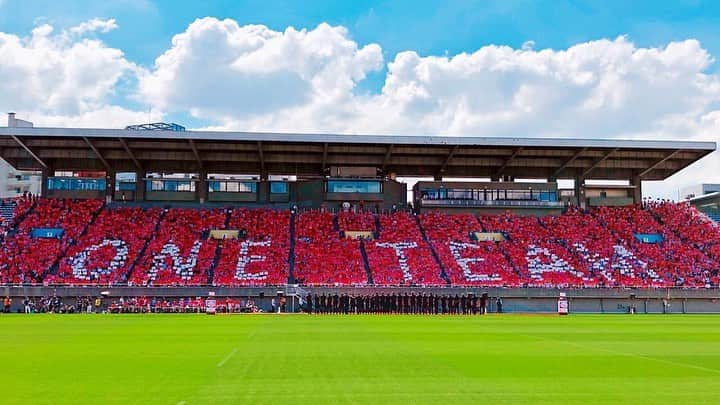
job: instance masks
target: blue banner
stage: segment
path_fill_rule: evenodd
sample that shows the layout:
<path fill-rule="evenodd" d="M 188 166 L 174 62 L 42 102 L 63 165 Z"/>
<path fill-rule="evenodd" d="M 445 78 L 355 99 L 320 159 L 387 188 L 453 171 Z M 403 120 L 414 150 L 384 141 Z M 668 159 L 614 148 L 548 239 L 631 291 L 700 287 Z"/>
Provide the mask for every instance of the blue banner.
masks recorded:
<path fill-rule="evenodd" d="M 33 228 L 30 234 L 31 238 L 61 238 L 64 232 L 64 228 Z"/>
<path fill-rule="evenodd" d="M 649 234 L 641 233 L 637 233 L 635 234 L 634 235 L 635 239 L 643 243 L 653 244 L 662 243 L 664 239 L 662 235 L 657 233 Z"/>

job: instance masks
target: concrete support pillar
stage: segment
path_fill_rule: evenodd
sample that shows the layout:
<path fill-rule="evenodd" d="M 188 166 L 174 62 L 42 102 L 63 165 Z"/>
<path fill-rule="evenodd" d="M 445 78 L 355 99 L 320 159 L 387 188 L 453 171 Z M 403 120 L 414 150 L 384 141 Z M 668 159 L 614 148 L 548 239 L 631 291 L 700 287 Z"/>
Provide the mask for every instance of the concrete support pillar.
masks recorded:
<path fill-rule="evenodd" d="M 207 171 L 202 168 L 199 172 L 199 180 L 196 185 L 196 192 L 200 203 L 205 203 L 208 198 L 208 183 L 207 179 L 208 175 Z"/>
<path fill-rule="evenodd" d="M 145 178 L 147 174 L 143 171 L 136 171 L 136 186 L 134 200 L 137 201 L 145 201 L 145 190 L 146 190 L 144 177 Z"/>
<path fill-rule="evenodd" d="M 586 207 L 586 201 L 583 187 L 584 179 L 579 176 L 574 179 L 574 193 L 577 206 L 583 209 L 587 208 Z"/>
<path fill-rule="evenodd" d="M 261 203 L 266 203 L 270 202 L 270 182 L 266 180 L 257 183 L 256 192 L 257 190 L 256 198 L 256 202 Z"/>
<path fill-rule="evenodd" d="M 46 197 L 48 196 L 48 178 L 54 174 L 52 170 L 49 168 L 43 168 L 41 171 L 41 197 L 45 198 Z"/>
<path fill-rule="evenodd" d="M 640 177 L 636 175 L 631 179 L 630 184 L 634 186 L 633 193 L 633 201 L 636 205 L 642 203 L 642 181 Z"/>

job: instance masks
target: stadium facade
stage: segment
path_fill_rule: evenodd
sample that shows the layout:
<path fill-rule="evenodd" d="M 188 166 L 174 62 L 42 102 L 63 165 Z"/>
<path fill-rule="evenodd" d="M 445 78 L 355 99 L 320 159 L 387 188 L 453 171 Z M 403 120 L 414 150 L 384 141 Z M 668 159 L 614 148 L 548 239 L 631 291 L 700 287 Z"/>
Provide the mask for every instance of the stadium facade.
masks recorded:
<path fill-rule="evenodd" d="M 10 116 L 8 127 L 0 128 L 0 156 L 17 170 L 41 172 L 41 199 L 20 204 L 4 231 L 3 248 L 8 258 L 3 279 L 5 293 L 20 296 L 62 291 L 69 294 L 109 292 L 131 295 L 200 295 L 211 291 L 229 295 L 269 296 L 279 291 L 296 297 L 298 288 L 331 293 L 351 289 L 376 292 L 381 287 L 412 291 L 462 291 L 475 294 L 487 293 L 509 298 L 508 310 L 542 310 L 562 287 L 579 311 L 602 312 L 624 310 L 642 300 L 645 310 L 653 313 L 659 301 L 676 298 L 683 312 L 720 312 L 717 300 L 718 259 L 713 244 L 701 245 L 671 220 L 689 213 L 664 206 L 642 210 L 642 181 L 663 180 L 716 150 L 714 142 L 572 139 L 361 135 L 188 131 L 175 124 L 151 124 L 123 129 L 39 128 Z M 598 228 L 606 244 L 576 233 L 589 223 Z M 409 205 L 406 186 L 399 178 L 428 178 L 415 184 Z M 356 274 L 329 279 L 326 272 L 351 270 Z M 573 180 L 574 190 L 560 190 L 558 180 Z M 670 260 L 670 254 L 692 257 L 691 263 Z M 481 248 L 483 257 L 467 257 L 462 252 Z M 34 249 L 48 249 L 47 258 L 26 253 Z M 457 232 L 456 238 L 435 231 L 453 222 L 446 233 Z M 617 215 L 627 215 L 628 226 L 614 222 Z M 571 226 L 573 236 L 559 236 L 565 226 Z M 674 287 L 703 287 L 707 290 L 678 290 Z M 624 181 L 602 185 L 588 180 Z M 195 266 L 207 266 L 202 273 L 192 273 Z M 338 232 L 340 236 L 325 240 L 326 234 Z M 62 218 L 46 222 L 41 215 Z M 458 217 L 475 224 L 459 224 Z M 661 253 L 665 247 L 682 249 Z M 258 215 L 247 208 L 261 208 Z"/>

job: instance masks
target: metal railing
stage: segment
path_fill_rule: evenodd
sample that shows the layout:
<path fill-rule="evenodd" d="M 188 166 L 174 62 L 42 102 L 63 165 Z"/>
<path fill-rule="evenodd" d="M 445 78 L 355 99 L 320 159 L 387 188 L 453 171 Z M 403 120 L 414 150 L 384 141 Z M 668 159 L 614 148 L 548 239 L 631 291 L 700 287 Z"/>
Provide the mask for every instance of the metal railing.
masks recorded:
<path fill-rule="evenodd" d="M 421 201 L 422 205 L 427 207 L 434 206 L 441 206 L 446 207 L 450 206 L 473 207 L 528 207 L 551 208 L 563 208 L 566 206 L 566 202 L 562 201 L 549 201 L 527 200 L 442 200 L 422 199 Z"/>

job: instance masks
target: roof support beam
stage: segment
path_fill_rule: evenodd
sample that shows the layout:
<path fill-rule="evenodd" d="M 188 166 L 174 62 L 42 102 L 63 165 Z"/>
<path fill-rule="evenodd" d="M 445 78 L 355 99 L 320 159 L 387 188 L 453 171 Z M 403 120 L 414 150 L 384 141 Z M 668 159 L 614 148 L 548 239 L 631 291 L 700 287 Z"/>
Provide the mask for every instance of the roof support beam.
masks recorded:
<path fill-rule="evenodd" d="M 108 173 L 112 171 L 112 169 L 109 163 L 108 162 L 99 151 L 92 143 L 88 138 L 83 136 L 83 139 L 87 144 L 96 156 L 102 163 Z"/>
<path fill-rule="evenodd" d="M 523 151 L 524 147 L 517 147 L 513 152 L 504 162 L 502 166 L 498 168 L 492 177 L 494 178 L 498 178 L 502 175 L 504 171 L 513 160 Z"/>
<path fill-rule="evenodd" d="M 390 158 L 393 151 L 394 146 L 395 145 L 391 144 L 389 145 L 388 145 L 386 154 L 385 154 L 382 166 L 382 171 L 384 172 L 388 163 L 389 163 Z"/>
<path fill-rule="evenodd" d="M 197 148 L 193 139 L 188 139 L 188 141 L 190 145 L 194 155 L 197 161 L 199 169 L 203 169 L 203 163 Z"/>
<path fill-rule="evenodd" d="M 670 153 L 665 157 L 657 161 L 641 172 L 637 175 L 641 178 L 643 177 L 655 169 L 662 164 L 671 159 L 675 156 L 682 151 L 682 149 L 678 149 Z"/>
<path fill-rule="evenodd" d="M 442 164 L 439 170 L 439 174 L 442 175 L 445 171 L 448 165 L 459 147 L 460 146 L 456 145 L 451 148 L 451 149 Z"/>
<path fill-rule="evenodd" d="M 38 162 L 43 168 L 48 169 L 48 165 L 36 154 L 21 140 L 16 136 L 11 134 L 11 138 Z"/>
<path fill-rule="evenodd" d="M 553 178 L 557 178 L 560 173 L 564 170 L 572 163 L 580 157 L 583 153 L 587 151 L 588 147 L 583 147 L 585 148 L 582 148 L 574 154 L 557 168 L 550 177 Z"/>
<path fill-rule="evenodd" d="M 327 158 L 328 154 L 329 145 L 327 142 L 323 144 L 323 150 L 321 166 L 321 170 L 322 174 L 324 174 L 327 162 Z"/>
<path fill-rule="evenodd" d="M 126 141 L 122 138 L 118 138 L 119 141 L 122 146 L 128 155 L 134 163 L 138 169 L 142 172 L 143 168 L 141 164 L 135 156 L 131 149 L 129 147 Z"/>
<path fill-rule="evenodd" d="M 603 162 L 607 160 L 612 154 L 616 152 L 619 148 L 613 148 L 606 153 L 600 158 L 595 161 L 591 166 L 584 171 L 583 172 L 580 177 L 582 178 L 586 178 L 588 174 L 592 172 L 595 169 Z"/>

